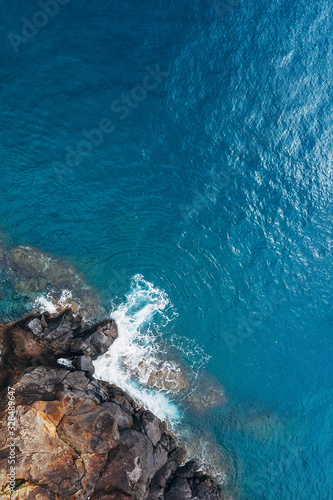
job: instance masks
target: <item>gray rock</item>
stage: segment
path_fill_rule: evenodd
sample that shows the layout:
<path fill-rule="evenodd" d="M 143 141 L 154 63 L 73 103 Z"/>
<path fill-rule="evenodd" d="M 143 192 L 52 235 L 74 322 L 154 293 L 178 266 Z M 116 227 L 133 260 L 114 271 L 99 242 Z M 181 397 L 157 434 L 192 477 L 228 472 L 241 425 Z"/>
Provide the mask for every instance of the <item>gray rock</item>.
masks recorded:
<path fill-rule="evenodd" d="M 162 436 L 163 430 L 161 422 L 158 418 L 149 411 L 144 411 L 141 417 L 142 426 L 145 432 L 151 441 L 154 446 L 159 442 Z"/>
<path fill-rule="evenodd" d="M 166 493 L 164 497 L 165 500 L 185 500 L 192 499 L 192 492 L 190 487 L 185 479 L 177 479 L 177 480 L 173 482 L 170 488 Z"/>
<path fill-rule="evenodd" d="M 151 441 L 143 434 L 134 430 L 126 429 L 120 433 L 120 441 L 119 445 L 112 454 L 112 459 L 108 461 L 102 476 L 98 480 L 95 488 L 97 492 L 107 493 L 120 491 L 128 495 L 137 500 L 141 500 L 147 498 L 149 482 L 156 472 L 153 457 L 153 449 Z"/>
<path fill-rule="evenodd" d="M 41 322 L 37 317 L 29 322 L 27 326 L 31 330 L 33 334 L 38 336 L 41 332 L 42 334 L 43 328 Z"/>
<path fill-rule="evenodd" d="M 80 370 L 86 372 L 91 375 L 93 375 L 95 371 L 95 369 L 91 359 L 90 356 L 89 356 L 83 355 L 85 356 L 79 356 L 74 358 L 74 363 L 73 361 L 74 367 L 78 370 Z"/>
<path fill-rule="evenodd" d="M 120 406 L 116 404 L 111 402 L 106 402 L 108 403 L 103 403 L 103 406 L 107 407 L 111 410 L 119 429 L 122 430 L 131 427 L 133 424 L 133 418 L 130 413 L 125 412 L 127 411 L 122 410 Z"/>
<path fill-rule="evenodd" d="M 65 389 L 75 389 L 81 391 L 85 391 L 85 390 L 89 383 L 89 380 L 83 371 L 75 371 L 74 372 L 70 372 L 65 378 L 63 381 L 63 386 L 64 384 Z"/>

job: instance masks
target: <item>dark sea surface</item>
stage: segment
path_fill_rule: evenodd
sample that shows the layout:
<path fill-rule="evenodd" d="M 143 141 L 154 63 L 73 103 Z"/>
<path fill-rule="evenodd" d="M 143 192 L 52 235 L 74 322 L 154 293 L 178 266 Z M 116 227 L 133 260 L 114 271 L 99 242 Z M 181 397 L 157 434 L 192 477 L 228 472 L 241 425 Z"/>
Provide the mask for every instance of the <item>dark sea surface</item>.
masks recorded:
<path fill-rule="evenodd" d="M 13 245 L 33 245 L 72 262 L 100 292 L 104 302 L 121 325 L 123 342 L 118 355 L 130 345 L 132 362 L 168 342 L 188 356 L 194 374 L 204 371 L 216 377 L 225 389 L 228 403 L 193 414 L 175 403 L 171 393 L 154 400 L 166 414 L 197 432 L 206 431 L 233 467 L 226 482 L 238 500 L 333 499 L 333 485 L 332 254 L 333 244 L 332 177 L 333 3 L 327 2 L 241 0 L 207 1 L 70 0 L 47 16 L 35 14 L 42 9 L 35 1 L 13 0 L 1 4 L 0 86 L 1 112 L 0 172 L 1 176 L 0 226 Z M 146 406 L 153 395 L 133 381 L 131 387 L 118 371 L 119 380 L 135 397 L 142 389 Z M 15 307 L 3 298 L 2 309 Z M 88 134 L 102 125 L 103 133 Z M 41 26 L 36 31 L 25 19 Z"/>

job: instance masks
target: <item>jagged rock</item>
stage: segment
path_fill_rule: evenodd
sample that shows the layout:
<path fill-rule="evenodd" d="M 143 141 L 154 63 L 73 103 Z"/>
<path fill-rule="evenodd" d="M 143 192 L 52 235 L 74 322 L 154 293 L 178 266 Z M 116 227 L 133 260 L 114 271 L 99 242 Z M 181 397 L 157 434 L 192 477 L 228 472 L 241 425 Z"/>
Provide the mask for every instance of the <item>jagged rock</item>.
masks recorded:
<path fill-rule="evenodd" d="M 145 411 L 142 415 L 141 422 L 144 430 L 148 437 L 151 441 L 154 447 L 159 442 L 162 436 L 163 432 L 163 428 L 160 420 L 153 414 L 149 411 Z"/>
<path fill-rule="evenodd" d="M 30 485 L 26 485 L 26 483 L 22 483 L 24 484 L 18 486 L 16 490 L 10 495 L 9 493 L 0 494 L 0 500 L 56 500 L 56 495 L 39 486 Z"/>
<path fill-rule="evenodd" d="M 173 481 L 169 489 L 165 495 L 165 500 L 187 500 L 192 498 L 192 494 L 191 489 L 189 485 L 185 479 L 183 479 L 179 478 L 179 479 Z"/>
<path fill-rule="evenodd" d="M 131 414 L 120 407 L 120 405 L 111 402 L 107 402 L 102 404 L 102 406 L 104 406 L 110 409 L 120 431 L 128 427 L 132 427 L 133 423 L 133 418 Z"/>
<path fill-rule="evenodd" d="M 101 491 L 104 493 L 120 491 L 133 497 L 139 499 L 147 498 L 149 484 L 156 471 L 153 458 L 153 447 L 151 442 L 145 434 L 131 429 L 126 429 L 121 432 L 121 441 L 118 447 L 114 450 L 102 476 L 97 481 L 95 489 L 97 492 Z M 165 455 L 167 460 L 167 451 Z"/>
<path fill-rule="evenodd" d="M 27 325 L 27 326 L 35 336 L 39 336 L 43 331 L 43 325 L 40 319 L 36 318 L 33 318 Z"/>
<path fill-rule="evenodd" d="M 88 453 L 99 454 L 106 453 L 118 445 L 119 439 L 119 431 L 115 420 L 110 409 L 106 407 L 97 406 L 93 409 L 82 413 L 76 413 L 62 418 L 57 430 L 59 436 L 63 441 L 68 443 L 72 448 L 79 451 L 79 453 Z"/>
<path fill-rule="evenodd" d="M 66 311 L 55 317 L 46 313 L 42 315 L 29 315 L 11 324 L 0 326 L 0 346 L 5 363 L 0 364 L 0 384 L 7 378 L 13 375 L 25 366 L 33 366 L 44 364 L 47 359 L 49 366 L 56 365 L 59 358 L 77 359 L 81 369 L 91 374 L 95 371 L 91 361 L 110 346 L 117 336 L 117 326 L 113 320 L 104 321 L 99 325 L 91 327 L 86 326 L 80 318 L 76 318 L 70 311 Z M 11 363 L 7 362 L 10 357 Z"/>
<path fill-rule="evenodd" d="M 213 500 L 220 497 L 218 497 L 220 490 L 217 484 L 203 473 L 197 472 L 200 465 L 198 461 L 192 460 L 183 466 L 179 467 L 176 471 L 173 479 L 170 483 L 164 497 L 165 500 L 178 500 L 198 498 L 203 498 L 206 500 Z"/>
<path fill-rule="evenodd" d="M 132 398 L 115 386 L 91 378 L 89 370 L 73 370 L 60 367 L 56 362 L 59 356 L 71 352 L 74 359 L 79 359 L 80 363 L 89 362 L 88 354 L 81 354 L 89 348 L 96 356 L 100 350 L 107 349 L 108 342 L 100 341 L 103 335 L 112 340 L 116 337 L 116 325 L 111 320 L 89 328 L 67 311 L 56 317 L 47 315 L 29 316 L 9 325 L 0 325 L 0 343 L 3 348 L 4 356 L 0 369 L 0 471 L 0 499 L 93 500 L 146 500 L 170 499 L 215 500 L 224 498 L 221 489 L 212 478 L 199 471 L 199 463 L 193 461 L 182 467 L 186 451 L 178 446 L 174 436 L 167 431 L 166 425 L 150 412 L 140 408 Z M 7 385 L 12 387 L 14 393 L 17 423 L 16 467 L 16 487 L 10 496 L 7 469 L 8 452 L 7 409 Z"/>
<path fill-rule="evenodd" d="M 168 486 L 174 477 L 176 472 L 184 458 L 184 450 L 178 447 L 176 447 L 169 453 L 168 460 L 157 472 L 151 482 L 149 491 L 148 500 L 164 500 L 166 490 Z M 223 498 L 222 496 L 216 498 Z"/>
<path fill-rule="evenodd" d="M 117 327 L 114 321 L 110 320 L 111 321 L 106 321 L 100 324 L 95 332 L 91 336 L 91 342 L 96 350 L 97 354 L 100 355 L 106 352 L 118 335 Z"/>

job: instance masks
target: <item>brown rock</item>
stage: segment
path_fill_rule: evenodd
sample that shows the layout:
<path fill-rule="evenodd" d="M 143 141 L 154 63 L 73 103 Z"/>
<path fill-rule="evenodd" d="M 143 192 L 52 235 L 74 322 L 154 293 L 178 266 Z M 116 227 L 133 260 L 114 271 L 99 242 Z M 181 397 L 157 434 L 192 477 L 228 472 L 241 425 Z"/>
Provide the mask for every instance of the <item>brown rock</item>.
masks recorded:
<path fill-rule="evenodd" d="M 81 481 L 82 489 L 78 491 L 77 496 L 79 498 L 89 498 L 88 494 L 89 495 L 93 494 L 95 485 L 98 479 L 102 473 L 104 469 L 106 462 L 108 458 L 108 453 L 107 453 L 97 455 L 95 454 L 82 454 L 81 457 L 84 463 L 85 470 L 85 474 Z"/>
<path fill-rule="evenodd" d="M 58 427 L 58 435 L 74 449 L 81 453 L 85 453 L 100 454 L 108 452 L 116 446 L 119 440 L 119 434 L 117 425 L 109 408 L 98 406 L 92 410 L 82 414 L 78 414 L 70 416 L 64 416 L 61 421 Z"/>
<path fill-rule="evenodd" d="M 18 487 L 16 491 L 9 497 L 8 495 L 8 500 L 23 500 L 56 500 L 56 495 L 39 486 L 27 485 L 24 483 L 23 485 Z M 0 499 L 2 500 L 1 494 Z"/>
<path fill-rule="evenodd" d="M 57 427 L 59 423 L 63 416 L 71 412 L 74 405 L 70 405 L 68 400 L 64 400 L 60 401 L 56 400 L 57 401 L 36 401 L 30 406 L 40 412 L 43 412 L 50 421 Z"/>
<path fill-rule="evenodd" d="M 19 432 L 18 437 L 16 465 L 16 478 L 37 483 L 41 486 L 45 485 L 49 489 L 65 498 L 69 494 L 74 494 L 76 490 L 75 486 L 80 480 L 83 474 L 82 466 L 80 466 L 80 459 L 77 453 L 64 442 L 59 439 L 56 432 L 56 427 L 47 417 L 43 412 L 20 406 L 16 409 L 17 420 Z"/>
<path fill-rule="evenodd" d="M 12 327 L 11 334 L 13 339 L 15 343 L 14 355 L 19 359 L 23 361 L 29 361 L 32 363 L 38 359 L 43 353 L 43 348 L 37 341 L 35 336 L 29 332 L 17 327 Z"/>

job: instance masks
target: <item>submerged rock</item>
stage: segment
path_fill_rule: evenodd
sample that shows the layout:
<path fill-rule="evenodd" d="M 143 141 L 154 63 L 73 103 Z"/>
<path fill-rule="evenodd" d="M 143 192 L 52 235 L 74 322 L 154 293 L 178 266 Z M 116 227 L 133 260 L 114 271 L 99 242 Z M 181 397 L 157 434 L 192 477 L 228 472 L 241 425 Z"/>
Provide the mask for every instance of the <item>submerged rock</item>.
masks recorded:
<path fill-rule="evenodd" d="M 74 267 L 50 255 L 35 247 L 29 246 L 16 246 L 8 252 L 8 261 L 11 268 L 20 275 L 28 277 L 44 276 L 49 282 L 55 286 L 73 284 L 77 284 L 84 285 L 84 280 L 83 278 Z"/>
<path fill-rule="evenodd" d="M 77 314 L 87 319 L 95 320 L 101 317 L 105 312 L 101 305 L 96 292 L 87 284 L 84 275 L 68 262 L 57 258 L 35 247 L 22 245 L 9 249 L 0 244 L 0 270 L 15 292 L 20 297 L 31 304 L 39 298 L 39 305 L 58 313 L 68 306 Z"/>
<path fill-rule="evenodd" d="M 197 381 L 196 384 L 186 397 L 185 400 L 189 405 L 192 410 L 198 411 L 202 411 L 225 404 L 227 402 L 227 398 L 224 389 L 218 380 L 214 376 L 204 372 Z"/>
<path fill-rule="evenodd" d="M 149 387 L 168 392 L 176 393 L 185 389 L 189 386 L 189 380 L 184 370 L 182 369 L 181 365 L 174 362 L 163 362 L 162 360 L 154 359 L 155 360 L 149 359 L 148 362 L 144 359 L 139 362 L 135 372 L 136 377 L 139 378 L 140 382 Z"/>
<path fill-rule="evenodd" d="M 5 246 L 3 246 L 0 242 L 0 266 L 1 264 L 4 260 L 6 255 L 6 250 Z"/>
<path fill-rule="evenodd" d="M 118 329 L 112 320 L 88 328 L 82 321 L 67 311 L 58 316 L 46 315 L 30 315 L 8 325 L 0 325 L 0 346 L 3 356 L 0 371 L 0 499 L 25 500 L 37 499 L 124 500 L 130 498 L 134 500 L 215 500 L 224 498 L 221 488 L 211 477 L 199 470 L 200 464 L 192 459 L 184 465 L 185 449 L 177 445 L 175 437 L 167 431 L 166 425 L 151 413 L 139 407 L 133 399 L 117 387 L 92 378 L 89 368 L 89 361 L 107 350 L 116 337 Z M 10 437 L 8 433 L 8 386 L 13 396 L 16 418 L 15 439 L 15 477 L 11 494 L 8 465 Z M 81 370 L 60 367 L 56 362 L 60 357 L 70 359 Z"/>
<path fill-rule="evenodd" d="M 287 429 L 286 424 L 282 418 L 276 413 L 266 409 L 253 406 L 254 407 L 242 407 L 241 409 L 233 410 L 228 421 L 230 427 L 242 433 L 252 434 L 253 438 L 264 441 L 278 439 L 285 434 Z M 292 422 L 288 420 L 288 426 L 289 430 Z M 297 433 L 297 425 L 295 421 L 296 426 L 293 433 Z"/>
<path fill-rule="evenodd" d="M 35 278 L 25 278 L 19 279 L 13 283 L 13 287 L 16 292 L 23 295 L 30 296 L 35 295 L 41 292 L 41 290 L 47 290 L 48 282 L 46 278 L 40 277 Z"/>

